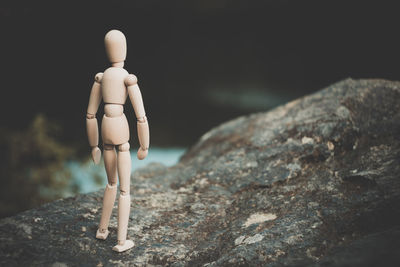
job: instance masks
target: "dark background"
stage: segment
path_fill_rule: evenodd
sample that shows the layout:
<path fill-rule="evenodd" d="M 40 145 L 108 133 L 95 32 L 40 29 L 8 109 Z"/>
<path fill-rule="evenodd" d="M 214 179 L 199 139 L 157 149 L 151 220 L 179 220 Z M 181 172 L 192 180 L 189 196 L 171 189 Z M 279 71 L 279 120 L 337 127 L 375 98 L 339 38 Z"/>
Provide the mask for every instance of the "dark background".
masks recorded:
<path fill-rule="evenodd" d="M 265 110 L 322 88 L 345 78 L 379 78 L 400 80 L 399 13 L 394 1 L 297 1 L 293 0 L 237 1 L 220 0 L 182 1 L 149 0 L 145 1 L 4 1 L 0 3 L 0 80 L 1 93 L 0 116 L 1 179 L 4 191 L 11 192 L 21 184 L 25 184 L 32 170 L 41 169 L 53 163 L 55 168 L 68 158 L 87 158 L 89 151 L 85 127 L 85 114 L 91 86 L 96 73 L 104 71 L 109 65 L 105 54 L 103 39 L 107 31 L 117 28 L 126 34 L 128 45 L 128 53 L 125 68 L 138 77 L 150 125 L 152 146 L 167 147 L 181 146 L 188 147 L 210 128 L 237 116 Z M 130 124 L 134 122 L 133 109 L 128 105 L 126 111 Z M 43 184 L 42 178 L 33 178 L 31 187 Z M 46 180 L 52 180 L 53 167 Z M 103 115 L 100 108 L 98 119 Z M 7 201 L 15 201 L 13 196 Z"/>
<path fill-rule="evenodd" d="M 23 129 L 39 111 L 60 123 L 64 130 L 62 136 L 70 141 L 82 140 L 86 144 L 84 121 L 88 98 L 94 75 L 110 66 L 105 55 L 103 39 L 106 32 L 111 29 L 119 29 L 125 33 L 128 43 L 128 54 L 125 68 L 138 76 L 152 130 L 152 144 L 160 146 L 190 145 L 209 128 L 235 116 L 261 110 L 267 110 L 273 106 L 314 91 L 344 78 L 373 78 L 400 79 L 399 58 L 399 16 L 394 4 L 384 2 L 352 1 L 230 1 L 215 0 L 194 1 L 153 1 L 70 2 L 66 1 L 2 1 L 0 12 L 1 41 L 0 45 L 2 102 L 0 106 L 2 127 Z M 259 94 L 266 99 L 271 98 L 263 105 L 260 100 L 252 107 L 250 103 L 240 104 L 240 97 L 245 95 L 250 92 L 249 102 Z"/>

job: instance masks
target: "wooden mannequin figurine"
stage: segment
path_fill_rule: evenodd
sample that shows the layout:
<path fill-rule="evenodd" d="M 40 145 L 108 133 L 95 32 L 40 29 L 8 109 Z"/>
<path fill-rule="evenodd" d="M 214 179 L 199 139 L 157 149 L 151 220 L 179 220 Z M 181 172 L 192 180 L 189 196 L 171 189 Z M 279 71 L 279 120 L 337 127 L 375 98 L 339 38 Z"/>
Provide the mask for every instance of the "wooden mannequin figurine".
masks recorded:
<path fill-rule="evenodd" d="M 93 161 L 98 164 L 101 157 L 101 152 L 98 146 L 98 124 L 95 116 L 102 98 L 105 104 L 104 109 L 104 114 L 101 127 L 101 132 L 104 150 L 104 160 L 108 181 L 104 193 L 102 214 L 98 230 L 97 229 L 96 238 L 105 240 L 109 233 L 108 227 L 117 192 L 117 176 L 118 174 L 120 185 L 120 193 L 118 205 L 118 244 L 112 248 L 118 252 L 126 251 L 134 246 L 133 240 L 126 240 L 130 209 L 130 185 L 131 163 L 129 139 L 129 128 L 127 120 L 123 112 L 123 107 L 128 95 L 133 106 L 137 119 L 137 130 L 140 147 L 137 153 L 138 159 L 142 160 L 147 156 L 149 144 L 149 130 L 142 99 L 141 93 L 137 84 L 137 78 L 132 74 L 130 74 L 123 68 L 126 57 L 126 40 L 124 34 L 117 30 L 110 30 L 105 37 L 105 46 L 108 57 L 111 63 L 111 67 L 106 69 L 104 73 L 98 73 L 95 77 L 95 81 L 91 90 L 86 119 L 87 132 L 90 145 L 92 149 L 91 153 Z"/>

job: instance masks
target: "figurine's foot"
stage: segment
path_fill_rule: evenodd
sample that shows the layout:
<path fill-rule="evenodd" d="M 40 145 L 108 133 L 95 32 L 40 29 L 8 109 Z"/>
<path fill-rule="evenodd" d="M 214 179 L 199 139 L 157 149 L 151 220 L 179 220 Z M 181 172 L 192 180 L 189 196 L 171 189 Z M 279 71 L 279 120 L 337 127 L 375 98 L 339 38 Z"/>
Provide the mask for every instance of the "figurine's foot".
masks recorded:
<path fill-rule="evenodd" d="M 127 250 L 133 247 L 134 246 L 134 242 L 130 240 L 126 240 L 123 245 L 121 245 L 119 244 L 113 247 L 113 250 L 118 252 L 122 252 Z"/>
<path fill-rule="evenodd" d="M 104 232 L 101 232 L 100 229 L 98 229 L 96 234 L 96 238 L 99 239 L 105 240 L 108 236 L 109 232 L 109 230 L 105 230 Z"/>

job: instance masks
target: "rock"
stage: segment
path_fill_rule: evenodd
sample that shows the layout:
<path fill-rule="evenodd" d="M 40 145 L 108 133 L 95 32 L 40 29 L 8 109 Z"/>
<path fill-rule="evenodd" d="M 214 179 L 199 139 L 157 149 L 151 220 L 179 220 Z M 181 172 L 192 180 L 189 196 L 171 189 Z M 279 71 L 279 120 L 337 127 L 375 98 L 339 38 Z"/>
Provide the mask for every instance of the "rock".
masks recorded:
<path fill-rule="evenodd" d="M 371 264 L 398 265 L 400 261 L 400 176 L 400 83 L 381 80 L 355 80 L 347 79 L 309 96 L 296 100 L 269 112 L 244 116 L 221 125 L 205 134 L 182 158 L 178 164 L 170 168 L 154 163 L 135 172 L 132 177 L 132 209 L 128 233 L 137 245 L 132 250 L 118 255 L 110 249 L 116 242 L 116 208 L 111 221 L 110 236 L 106 241 L 95 240 L 95 233 L 100 216 L 102 191 L 60 200 L 0 221 L 0 266 L 39 265 L 70 266 L 81 265 L 96 266 L 143 265 L 199 266 L 261 265 L 367 266 Z"/>

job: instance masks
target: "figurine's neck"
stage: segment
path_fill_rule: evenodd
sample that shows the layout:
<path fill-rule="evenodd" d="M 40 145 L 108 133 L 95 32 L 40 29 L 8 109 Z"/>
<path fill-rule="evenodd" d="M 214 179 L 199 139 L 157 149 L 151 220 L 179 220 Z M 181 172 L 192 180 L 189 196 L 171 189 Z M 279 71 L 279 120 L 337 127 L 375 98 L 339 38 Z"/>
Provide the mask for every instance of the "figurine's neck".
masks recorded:
<path fill-rule="evenodd" d="M 121 62 L 111 63 L 112 67 L 118 67 L 122 68 L 124 65 L 124 61 Z"/>

